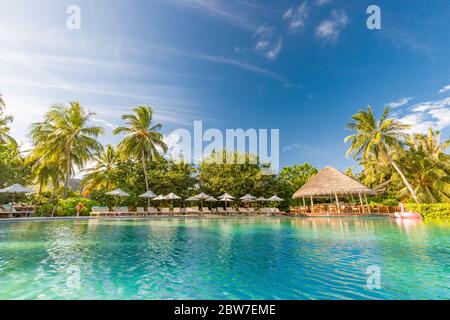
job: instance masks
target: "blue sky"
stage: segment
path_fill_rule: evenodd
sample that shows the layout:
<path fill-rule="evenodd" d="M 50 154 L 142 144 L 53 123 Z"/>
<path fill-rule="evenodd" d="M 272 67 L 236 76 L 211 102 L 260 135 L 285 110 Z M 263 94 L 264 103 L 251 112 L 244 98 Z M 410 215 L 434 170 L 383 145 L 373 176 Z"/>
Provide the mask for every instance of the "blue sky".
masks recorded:
<path fill-rule="evenodd" d="M 386 104 L 390 104 L 396 117 L 413 125 L 413 131 L 422 132 L 430 126 L 442 130 L 446 138 L 450 135 L 450 21 L 450 3 L 444 0 L 424 1 L 368 1 L 310 0 L 306 1 L 204 0 L 125 1 L 120 0 L 74 1 L 0 1 L 0 90 L 7 103 L 7 112 L 15 116 L 13 133 L 25 146 L 30 123 L 40 120 L 51 103 L 78 100 L 88 109 L 96 112 L 96 122 L 106 128 L 106 135 L 100 139 L 105 143 L 116 143 L 119 138 L 111 135 L 112 128 L 121 124 L 120 116 L 140 104 L 152 105 L 166 135 L 178 128 L 191 128 L 194 120 L 202 120 L 205 128 L 280 129 L 280 165 L 309 162 L 319 167 L 331 164 L 341 170 L 355 164 L 344 156 L 347 146 L 342 142 L 347 133 L 344 128 L 353 113 L 371 104 L 379 115 Z M 382 30 L 369 30 L 366 26 L 366 9 L 373 3 L 381 7 Z M 71 3 L 81 7 L 81 30 L 68 30 L 66 9 Z"/>

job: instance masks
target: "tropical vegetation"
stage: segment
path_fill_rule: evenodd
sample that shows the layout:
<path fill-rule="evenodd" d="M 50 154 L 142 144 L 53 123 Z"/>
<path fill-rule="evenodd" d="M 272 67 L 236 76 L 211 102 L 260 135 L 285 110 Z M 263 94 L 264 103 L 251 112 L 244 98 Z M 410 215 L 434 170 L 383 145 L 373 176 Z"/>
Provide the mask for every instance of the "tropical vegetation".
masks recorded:
<path fill-rule="evenodd" d="M 4 100 L 0 99 L 0 188 L 15 183 L 35 186 L 37 193 L 31 197 L 41 215 L 63 215 L 74 214 L 74 206 L 81 201 L 86 206 L 82 214 L 87 214 L 93 205 L 114 206 L 114 200 L 105 193 L 119 187 L 128 192 L 131 196 L 120 200 L 120 204 L 132 207 L 145 206 L 148 201 L 138 196 L 150 190 L 157 194 L 167 194 L 172 192 L 184 198 L 203 192 L 216 196 L 226 192 L 238 196 L 251 193 L 256 196 L 269 197 L 275 194 L 285 199 L 281 209 L 287 209 L 292 205 L 301 205 L 291 198 L 293 193 L 318 172 L 317 168 L 307 163 L 283 167 L 277 175 L 266 175 L 268 164 L 261 162 L 255 155 L 217 150 L 212 153 L 197 166 L 187 163 L 176 161 L 165 155 L 167 150 L 160 122 L 155 124 L 153 109 L 147 106 L 137 106 L 131 114 L 122 115 L 123 125 L 115 129 L 113 133 L 122 139 L 116 146 L 110 144 L 103 146 L 98 139 L 103 133 L 103 128 L 94 125 L 93 113 L 88 111 L 78 102 L 71 102 L 67 105 L 59 104 L 51 106 L 42 120 L 33 124 L 30 131 L 32 148 L 24 153 L 10 134 L 13 118 L 6 114 Z M 348 156 L 352 156 L 359 165 L 346 170 L 347 174 L 372 187 L 385 185 L 387 191 L 371 199 L 371 203 L 395 204 L 402 201 L 428 216 L 450 215 L 450 156 L 446 153 L 450 145 L 450 140 L 442 139 L 440 132 L 431 129 L 425 134 L 407 134 L 410 127 L 393 118 L 388 108 L 378 120 L 370 106 L 354 115 L 346 128 L 353 132 L 344 140 L 349 143 Z M 83 176 L 79 188 L 75 189 L 71 184 L 76 173 Z M 243 164 L 227 163 L 224 159 L 245 159 Z M 218 158 L 224 161 L 210 161 Z M 4 203 L 8 199 L 0 199 Z"/>

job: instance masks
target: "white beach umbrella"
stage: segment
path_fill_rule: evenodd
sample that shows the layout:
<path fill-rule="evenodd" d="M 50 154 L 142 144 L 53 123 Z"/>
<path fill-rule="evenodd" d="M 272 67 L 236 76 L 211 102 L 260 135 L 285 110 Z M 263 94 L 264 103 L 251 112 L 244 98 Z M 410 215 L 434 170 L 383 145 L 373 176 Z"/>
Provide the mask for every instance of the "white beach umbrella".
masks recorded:
<path fill-rule="evenodd" d="M 264 202 L 269 201 L 267 199 L 263 197 L 260 197 L 258 198 L 254 201 L 260 202 Z"/>
<path fill-rule="evenodd" d="M 277 202 L 282 202 L 285 200 L 275 195 L 274 196 L 268 199 L 268 201 Z"/>
<path fill-rule="evenodd" d="M 156 196 L 152 191 L 147 191 L 147 192 L 139 196 L 140 198 L 144 198 L 148 199 L 147 203 L 149 207 L 151 203 L 152 198 L 153 199 L 157 197 Z"/>
<path fill-rule="evenodd" d="M 233 200 L 236 198 L 231 195 L 227 193 L 226 193 L 221 196 L 217 198 L 221 200 L 226 198 L 227 199 Z"/>
<path fill-rule="evenodd" d="M 173 193 L 169 193 L 168 195 L 164 197 L 164 200 L 176 200 L 181 199 L 180 197 Z"/>
<path fill-rule="evenodd" d="M 139 196 L 140 197 L 142 198 L 153 199 L 157 197 L 152 191 L 147 191 L 147 192 Z"/>
<path fill-rule="evenodd" d="M 107 195 L 121 197 L 126 197 L 130 196 L 130 195 L 119 188 L 119 189 L 114 190 L 107 193 L 105 194 Z"/>
<path fill-rule="evenodd" d="M 172 209 L 173 207 L 173 202 L 174 200 L 178 200 L 182 198 L 173 193 L 169 193 L 168 195 L 163 198 L 166 200 L 170 200 L 171 204 Z"/>
<path fill-rule="evenodd" d="M 203 207 L 203 201 L 209 198 L 210 196 L 202 192 L 202 193 L 199 194 L 194 197 L 201 201 L 201 207 Z"/>
<path fill-rule="evenodd" d="M 240 198 L 240 200 L 242 200 L 244 202 L 252 202 L 256 200 L 256 197 L 253 196 L 249 194 L 245 195 L 245 196 Z"/>
<path fill-rule="evenodd" d="M 225 202 L 225 207 L 227 207 L 228 202 L 233 202 L 235 198 L 232 196 L 226 193 L 227 194 L 225 194 L 220 197 L 219 198 L 220 201 Z"/>
<path fill-rule="evenodd" d="M 111 196 L 115 196 L 116 198 L 116 206 L 117 208 L 119 196 L 120 197 L 129 197 L 130 195 L 119 188 L 119 189 L 114 190 L 104 194 Z"/>
<path fill-rule="evenodd" d="M 0 189 L 0 193 L 11 194 L 25 194 L 34 193 L 34 191 L 19 184 L 16 184 L 12 185 L 3 189 Z"/>
<path fill-rule="evenodd" d="M 151 200 L 155 201 L 160 201 L 165 200 L 165 196 L 161 194 L 156 197 Z"/>
<path fill-rule="evenodd" d="M 211 196 L 209 198 L 204 201 L 209 202 L 216 202 L 219 201 L 215 198 Z"/>
<path fill-rule="evenodd" d="M 187 202 L 194 202 L 199 200 L 195 197 L 193 196 L 191 197 L 190 197 L 184 200 Z"/>

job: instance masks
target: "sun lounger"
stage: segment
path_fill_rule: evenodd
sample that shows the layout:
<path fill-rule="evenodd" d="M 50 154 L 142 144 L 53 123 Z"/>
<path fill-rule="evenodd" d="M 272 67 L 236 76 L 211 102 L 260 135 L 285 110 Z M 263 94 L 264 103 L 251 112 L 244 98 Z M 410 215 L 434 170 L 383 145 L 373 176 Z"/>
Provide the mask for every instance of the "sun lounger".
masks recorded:
<path fill-rule="evenodd" d="M 221 215 L 227 215 L 227 211 L 225 211 L 223 207 L 218 207 L 217 209 L 217 213 Z"/>
<path fill-rule="evenodd" d="M 130 213 L 128 209 L 128 207 L 116 207 L 118 208 L 114 208 L 114 212 L 115 212 L 117 216 L 126 216 L 130 215 Z"/>
<path fill-rule="evenodd" d="M 237 211 L 235 209 L 227 207 L 229 208 L 226 209 L 228 214 L 233 215 L 237 214 Z"/>
<path fill-rule="evenodd" d="M 186 210 L 186 214 L 189 215 L 196 214 L 200 214 L 200 212 L 197 208 L 193 207 L 187 207 Z"/>
<path fill-rule="evenodd" d="M 137 207 L 137 213 L 136 211 L 137 216 L 146 216 L 147 214 L 147 210 L 146 212 L 144 207 Z"/>
<path fill-rule="evenodd" d="M 205 207 L 203 207 L 202 210 L 203 214 L 211 214 L 211 210 L 209 208 Z"/>
<path fill-rule="evenodd" d="M 153 207 L 148 207 L 147 210 L 148 215 L 158 215 L 159 213 L 158 209 L 157 209 Z"/>
<path fill-rule="evenodd" d="M 244 215 L 248 215 L 248 210 L 246 208 L 242 208 L 242 207 L 238 209 L 238 212 Z"/>
<path fill-rule="evenodd" d="M 92 206 L 92 211 L 90 214 L 90 216 L 98 216 L 96 217 L 106 216 L 115 215 L 115 213 L 114 212 L 110 212 L 108 208 L 107 207 L 103 207 L 95 206 L 93 208 Z"/>
<path fill-rule="evenodd" d="M 162 208 L 161 210 L 161 214 L 164 215 L 170 215 L 171 213 L 171 212 L 170 208 Z"/>
<path fill-rule="evenodd" d="M 182 209 L 178 207 L 174 208 L 173 209 L 173 214 L 176 215 L 181 215 L 182 213 Z"/>

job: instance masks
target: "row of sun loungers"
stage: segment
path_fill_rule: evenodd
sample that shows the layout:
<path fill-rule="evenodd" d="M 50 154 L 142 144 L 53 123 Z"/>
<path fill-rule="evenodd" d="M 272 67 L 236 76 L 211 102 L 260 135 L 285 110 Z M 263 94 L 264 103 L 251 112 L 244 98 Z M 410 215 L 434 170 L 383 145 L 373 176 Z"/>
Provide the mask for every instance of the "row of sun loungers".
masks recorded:
<path fill-rule="evenodd" d="M 4 205 L 0 205 L 0 218 L 24 217 L 29 217 L 35 214 L 36 209 L 35 206 L 31 206 L 15 205 L 13 206 L 10 204 L 6 204 Z M 12 206 L 12 210 L 11 211 L 11 206 Z"/>
<path fill-rule="evenodd" d="M 138 216 L 173 215 L 199 215 L 212 214 L 228 216 L 237 215 L 252 215 L 259 214 L 270 215 L 283 214 L 278 208 L 262 208 L 258 210 L 251 208 L 241 208 L 237 209 L 231 208 L 218 208 L 210 209 L 204 206 L 200 211 L 197 207 L 177 208 L 173 208 L 173 211 L 169 208 L 162 208 L 159 210 L 156 208 L 150 207 L 146 209 L 141 207 L 137 208 L 136 212 L 130 212 L 127 207 L 122 207 L 114 208 L 112 212 L 106 207 L 93 207 L 92 209 L 91 216 L 96 217 L 134 216 Z"/>

